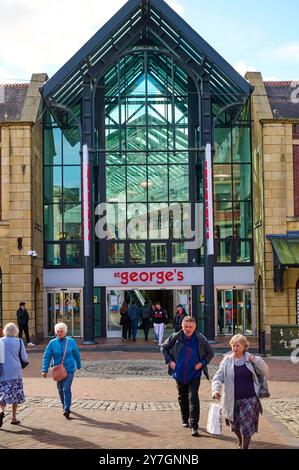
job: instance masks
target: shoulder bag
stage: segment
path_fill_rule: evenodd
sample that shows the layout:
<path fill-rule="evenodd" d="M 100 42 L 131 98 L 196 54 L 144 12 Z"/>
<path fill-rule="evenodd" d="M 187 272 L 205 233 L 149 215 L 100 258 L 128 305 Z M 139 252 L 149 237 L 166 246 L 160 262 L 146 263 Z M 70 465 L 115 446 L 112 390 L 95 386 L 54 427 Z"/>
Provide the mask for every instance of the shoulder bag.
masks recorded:
<path fill-rule="evenodd" d="M 67 376 L 68 375 L 66 370 L 63 364 L 64 362 L 65 357 L 67 349 L 68 343 L 68 338 L 66 338 L 66 343 L 62 360 L 61 364 L 51 367 L 52 377 L 54 381 L 59 381 L 64 380 Z"/>
<path fill-rule="evenodd" d="M 255 363 L 252 363 L 256 374 L 258 379 L 259 385 L 258 397 L 261 398 L 269 398 L 270 396 L 270 394 L 267 381 L 265 376 L 260 374 L 254 364 Z"/>
<path fill-rule="evenodd" d="M 22 340 L 20 338 L 19 341 L 20 345 L 19 350 L 19 357 L 22 369 L 23 369 L 29 365 L 29 362 L 25 360 L 22 359 L 21 350 L 22 342 L 21 344 Z"/>

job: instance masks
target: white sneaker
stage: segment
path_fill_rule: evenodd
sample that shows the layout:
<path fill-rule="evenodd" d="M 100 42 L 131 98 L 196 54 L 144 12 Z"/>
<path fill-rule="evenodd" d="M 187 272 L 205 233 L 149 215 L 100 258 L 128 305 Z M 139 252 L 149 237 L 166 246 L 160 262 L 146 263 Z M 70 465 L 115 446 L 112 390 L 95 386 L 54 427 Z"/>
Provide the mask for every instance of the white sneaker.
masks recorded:
<path fill-rule="evenodd" d="M 35 344 L 31 342 L 30 342 L 26 345 L 29 346 L 35 346 Z"/>

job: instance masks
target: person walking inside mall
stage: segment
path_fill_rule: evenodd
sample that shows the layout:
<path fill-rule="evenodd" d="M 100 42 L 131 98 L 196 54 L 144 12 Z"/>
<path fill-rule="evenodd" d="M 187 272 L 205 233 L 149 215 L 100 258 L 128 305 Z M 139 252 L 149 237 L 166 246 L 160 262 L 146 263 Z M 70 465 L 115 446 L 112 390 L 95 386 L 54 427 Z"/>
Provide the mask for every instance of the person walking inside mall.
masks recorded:
<path fill-rule="evenodd" d="M 185 316 L 187 316 L 187 314 L 185 310 L 181 304 L 177 305 L 177 310 L 173 320 L 173 324 L 174 332 L 179 332 L 182 328 L 182 322 Z"/>
<path fill-rule="evenodd" d="M 126 302 L 124 301 L 120 309 L 120 324 L 122 327 L 122 341 L 127 341 L 128 337 L 128 332 L 129 334 L 129 340 L 131 337 L 131 323 L 130 319 L 128 315 L 128 306 Z"/>
<path fill-rule="evenodd" d="M 182 330 L 171 335 L 161 346 L 161 351 L 166 363 L 169 367 L 168 372 L 175 379 L 178 393 L 178 400 L 181 412 L 182 426 L 186 428 L 191 427 L 191 433 L 193 437 L 199 437 L 198 429 L 200 414 L 199 389 L 202 371 L 209 381 L 209 378 L 207 366 L 215 354 L 207 340 L 203 335 L 196 331 L 196 323 L 194 317 L 189 316 L 185 316 L 182 322 Z"/>
<path fill-rule="evenodd" d="M 22 339 L 18 338 L 19 331 L 17 327 L 14 323 L 8 323 L 3 330 L 4 337 L 0 338 L 0 352 L 1 350 L 0 365 L 0 427 L 2 427 L 6 405 L 11 404 L 12 406 L 12 416 L 11 425 L 17 425 L 21 423 L 17 418 L 16 414 L 18 405 L 24 403 L 25 399 L 23 386 L 21 358 L 23 362 L 28 363 L 28 358 L 23 341 Z"/>
<path fill-rule="evenodd" d="M 128 315 L 130 319 L 131 325 L 132 334 L 132 338 L 134 342 L 136 341 L 136 337 L 138 328 L 138 325 L 141 313 L 140 307 L 138 306 L 136 301 L 134 300 L 133 300 L 130 306 L 128 311 Z"/>
<path fill-rule="evenodd" d="M 151 320 L 152 310 L 150 305 L 147 299 L 145 299 L 145 302 L 141 309 L 141 313 L 142 325 L 144 332 L 145 341 L 148 341 L 148 338 L 149 330 L 151 326 Z"/>
<path fill-rule="evenodd" d="M 79 350 L 74 339 L 66 336 L 67 332 L 67 325 L 64 323 L 57 323 L 54 329 L 56 336 L 56 338 L 50 341 L 44 353 L 42 367 L 42 374 L 44 378 L 47 378 L 48 370 L 52 360 L 54 366 L 61 364 L 65 351 L 65 356 L 63 364 L 67 373 L 67 377 L 61 381 L 57 381 L 57 387 L 63 408 L 63 414 L 66 419 L 70 419 L 72 397 L 71 388 L 75 372 L 75 370 L 81 368 L 81 362 Z"/>
<path fill-rule="evenodd" d="M 222 406 L 223 414 L 226 420 L 226 424 L 231 426 L 231 430 L 235 433 L 238 439 L 239 448 L 248 449 L 253 434 L 258 431 L 259 414 L 262 413 L 262 407 L 258 395 L 260 385 L 257 375 L 266 376 L 269 370 L 267 365 L 262 358 L 251 354 L 248 351 L 249 344 L 246 337 L 238 333 L 230 339 L 231 352 L 226 354 L 212 380 L 212 395 L 213 399 L 220 400 L 221 396 L 221 387 L 224 386 L 222 398 Z"/>
<path fill-rule="evenodd" d="M 168 315 L 166 310 L 161 308 L 161 303 L 156 301 L 155 305 L 156 307 L 153 314 L 153 320 L 154 332 L 156 336 L 157 338 L 158 336 L 158 342 L 159 346 L 161 346 L 163 341 L 164 331 L 168 321 Z"/>
<path fill-rule="evenodd" d="M 16 313 L 18 326 L 19 330 L 19 338 L 22 338 L 23 332 L 24 331 L 26 339 L 27 345 L 28 346 L 35 346 L 35 344 L 30 341 L 29 330 L 29 315 L 25 307 L 26 303 L 24 302 L 20 302 L 19 304 L 19 308 Z"/>

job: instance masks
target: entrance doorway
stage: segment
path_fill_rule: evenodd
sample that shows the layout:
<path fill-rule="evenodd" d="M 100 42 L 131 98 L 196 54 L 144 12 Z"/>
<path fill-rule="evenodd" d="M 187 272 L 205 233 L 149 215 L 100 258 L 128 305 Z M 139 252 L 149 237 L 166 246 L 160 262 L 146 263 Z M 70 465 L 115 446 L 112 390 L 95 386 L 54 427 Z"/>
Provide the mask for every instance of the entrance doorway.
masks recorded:
<path fill-rule="evenodd" d="M 55 323 L 62 322 L 68 326 L 68 335 L 71 336 L 78 337 L 82 336 L 81 331 L 81 307 L 82 289 L 52 289 L 46 291 L 46 310 L 47 314 L 46 321 L 46 335 L 50 337 L 55 335 L 54 330 Z"/>
<path fill-rule="evenodd" d="M 226 289 L 222 290 L 217 290 L 217 315 L 218 335 L 233 335 L 238 334 L 249 335 L 253 335 L 252 318 L 252 293 L 251 289 Z"/>
<path fill-rule="evenodd" d="M 188 314 L 191 314 L 191 288 L 169 289 L 125 289 L 117 289 L 107 288 L 107 318 L 106 322 L 107 328 L 107 337 L 121 337 L 122 333 L 121 325 L 119 325 L 120 315 L 120 309 L 124 301 L 128 304 L 134 300 L 141 308 L 146 300 L 151 304 L 155 304 L 158 300 L 161 304 L 162 308 L 166 310 L 168 314 L 168 322 L 167 329 L 165 332 L 165 337 L 173 332 L 173 318 L 178 304 L 182 304 Z M 139 328 L 137 337 L 143 338 L 143 330 Z M 153 338 L 153 331 L 151 328 L 150 333 L 150 338 Z"/>

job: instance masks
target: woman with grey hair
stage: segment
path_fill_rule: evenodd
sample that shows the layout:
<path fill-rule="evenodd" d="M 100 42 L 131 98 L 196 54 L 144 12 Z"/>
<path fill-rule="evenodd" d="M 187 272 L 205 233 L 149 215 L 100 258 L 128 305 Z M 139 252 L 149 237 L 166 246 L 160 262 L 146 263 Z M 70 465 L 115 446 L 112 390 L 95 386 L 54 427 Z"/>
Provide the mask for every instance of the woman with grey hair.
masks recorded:
<path fill-rule="evenodd" d="M 24 340 L 17 338 L 19 331 L 14 323 L 8 323 L 3 330 L 4 337 L 0 338 L 0 350 L 4 357 L 1 358 L 0 381 L 0 427 L 2 427 L 5 409 L 7 404 L 12 404 L 12 417 L 11 424 L 16 425 L 20 424 L 20 422 L 16 416 L 18 404 L 24 403 L 25 401 L 22 376 L 22 368 L 20 356 L 24 362 L 28 362 L 28 358 L 23 341 Z"/>
<path fill-rule="evenodd" d="M 57 382 L 57 387 L 63 408 L 63 414 L 66 419 L 70 419 L 70 410 L 72 399 L 71 386 L 73 381 L 75 370 L 81 368 L 81 363 L 79 350 L 74 339 L 66 336 L 67 332 L 67 325 L 64 323 L 56 323 L 54 330 L 56 334 L 56 338 L 51 340 L 48 345 L 43 356 L 42 373 L 43 377 L 46 378 L 51 361 L 53 361 L 54 366 L 61 364 L 65 352 L 64 360 L 63 364 L 66 370 L 67 374 L 66 378 Z"/>
<path fill-rule="evenodd" d="M 247 351 L 249 344 L 246 337 L 238 333 L 230 339 L 231 352 L 226 354 L 213 378 L 212 385 L 212 398 L 219 400 L 221 397 L 221 386 L 224 385 L 222 400 L 222 410 L 227 423 L 238 438 L 239 448 L 248 449 L 252 435 L 258 431 L 259 414 L 263 411 L 258 395 L 260 384 L 256 373 L 263 376 L 267 375 L 269 370 L 267 365 L 260 357 L 252 355 Z"/>

